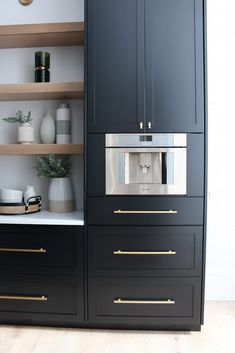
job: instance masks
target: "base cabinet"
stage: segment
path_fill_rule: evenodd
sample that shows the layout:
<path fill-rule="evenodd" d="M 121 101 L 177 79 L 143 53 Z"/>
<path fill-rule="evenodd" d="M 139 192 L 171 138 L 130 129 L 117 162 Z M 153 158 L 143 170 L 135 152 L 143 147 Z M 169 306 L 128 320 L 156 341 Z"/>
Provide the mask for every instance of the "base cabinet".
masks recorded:
<path fill-rule="evenodd" d="M 95 324 L 117 325 L 124 326 L 129 325 L 130 328 L 157 328 L 158 325 L 176 327 L 182 325 L 195 325 L 195 327 L 200 325 L 200 303 L 201 291 L 200 278 L 112 278 L 90 278 L 89 283 L 89 322 Z"/>
<path fill-rule="evenodd" d="M 75 226 L 38 226 L 34 225 L 30 226 L 24 225 L 15 226 L 7 225 L 1 225 L 0 230 L 0 323 L 43 325 L 68 326 L 78 326 L 84 324 L 85 311 L 84 306 L 84 270 L 83 227 Z"/>
<path fill-rule="evenodd" d="M 9 275 L 0 277 L 0 323 L 10 323 L 46 325 L 75 325 L 84 322 L 84 305 L 83 278 L 79 278 L 57 276 L 52 278 L 49 276 L 21 276 Z"/>

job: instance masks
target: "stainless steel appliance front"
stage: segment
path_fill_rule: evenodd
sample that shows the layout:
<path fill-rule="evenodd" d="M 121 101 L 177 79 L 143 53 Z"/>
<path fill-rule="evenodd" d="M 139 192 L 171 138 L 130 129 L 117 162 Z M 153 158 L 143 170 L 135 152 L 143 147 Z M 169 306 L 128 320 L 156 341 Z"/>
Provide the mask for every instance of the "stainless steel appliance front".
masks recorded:
<path fill-rule="evenodd" d="M 111 195 L 116 194 L 125 195 L 130 194 L 134 195 L 141 194 L 161 195 L 186 194 L 187 152 L 187 138 L 186 134 L 106 134 L 105 144 L 106 154 L 106 195 Z"/>

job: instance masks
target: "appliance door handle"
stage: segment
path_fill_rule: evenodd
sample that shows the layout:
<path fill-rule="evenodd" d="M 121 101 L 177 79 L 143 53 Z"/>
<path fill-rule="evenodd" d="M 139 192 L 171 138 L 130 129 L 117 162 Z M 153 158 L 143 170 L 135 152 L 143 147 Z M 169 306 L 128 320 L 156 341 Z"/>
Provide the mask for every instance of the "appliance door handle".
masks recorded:
<path fill-rule="evenodd" d="M 36 301 L 47 301 L 48 299 L 48 297 L 46 296 L 27 296 L 11 295 L 0 295 L 0 300 L 19 300 Z"/>
<path fill-rule="evenodd" d="M 169 305 L 177 303 L 175 302 L 176 301 L 171 299 L 161 300 L 129 300 L 118 298 L 119 299 L 114 299 L 113 303 L 116 304 L 137 304 L 142 305 L 140 304 L 149 305 L 149 304 L 156 305 Z"/>
<path fill-rule="evenodd" d="M 113 211 L 114 214 L 176 214 L 179 212 L 176 210 L 122 210 L 118 209 Z"/>
<path fill-rule="evenodd" d="M 26 253 L 46 253 L 47 251 L 47 250 L 42 248 L 38 249 L 32 249 L 16 248 L 0 248 L 0 252 L 9 252 Z"/>
<path fill-rule="evenodd" d="M 166 251 L 128 251 L 116 250 L 112 252 L 114 253 L 112 254 L 117 255 L 176 255 L 176 251 L 172 250 Z"/>

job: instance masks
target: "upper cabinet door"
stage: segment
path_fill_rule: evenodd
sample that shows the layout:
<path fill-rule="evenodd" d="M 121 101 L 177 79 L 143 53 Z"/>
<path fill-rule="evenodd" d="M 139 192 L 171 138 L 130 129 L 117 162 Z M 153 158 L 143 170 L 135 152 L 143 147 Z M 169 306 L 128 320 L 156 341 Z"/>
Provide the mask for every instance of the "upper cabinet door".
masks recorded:
<path fill-rule="evenodd" d="M 104 133 L 107 132 L 141 132 L 140 127 L 145 127 L 140 123 L 144 121 L 144 8 L 144 0 L 88 0 L 87 11 L 88 11 L 87 20 L 87 89 L 88 98 L 87 102 L 88 124 L 88 132 Z"/>
<path fill-rule="evenodd" d="M 204 71 L 203 48 L 203 0 L 145 0 L 145 19 L 146 91 L 146 127 L 150 121 L 151 132 L 204 132 Z"/>

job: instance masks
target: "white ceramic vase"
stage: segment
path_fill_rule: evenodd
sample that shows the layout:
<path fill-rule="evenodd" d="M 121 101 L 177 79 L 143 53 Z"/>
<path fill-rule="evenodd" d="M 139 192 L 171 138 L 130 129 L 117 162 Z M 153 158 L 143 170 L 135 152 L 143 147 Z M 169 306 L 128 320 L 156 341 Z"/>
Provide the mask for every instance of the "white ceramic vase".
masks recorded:
<path fill-rule="evenodd" d="M 23 144 L 30 144 L 34 142 L 34 130 L 30 123 L 24 123 L 18 127 L 18 143 Z"/>
<path fill-rule="evenodd" d="M 29 198 L 36 196 L 36 193 L 33 186 L 26 186 L 26 188 L 24 192 L 24 202 L 26 203 Z M 31 199 L 30 202 L 31 200 L 31 202 L 35 200 Z"/>
<path fill-rule="evenodd" d="M 65 178 L 51 178 L 49 189 L 48 198 L 48 210 L 51 212 L 56 212 L 60 213 L 65 212 L 70 212 L 74 211 L 74 206 L 75 208 L 74 201 L 73 188 L 71 178 L 67 177 L 63 177 Z"/>
<path fill-rule="evenodd" d="M 40 138 L 42 143 L 47 144 L 51 144 L 55 143 L 55 122 L 49 111 L 47 111 L 47 112 L 42 119 L 40 127 Z"/>

